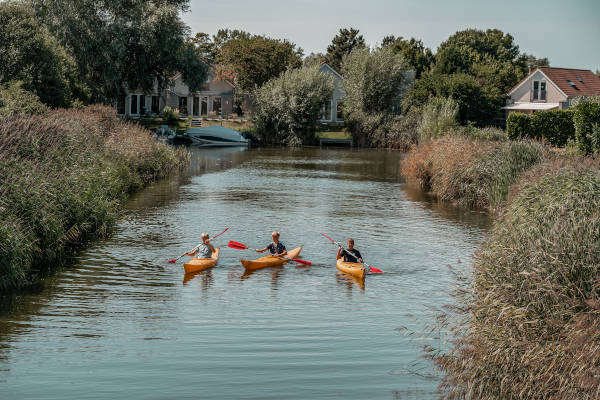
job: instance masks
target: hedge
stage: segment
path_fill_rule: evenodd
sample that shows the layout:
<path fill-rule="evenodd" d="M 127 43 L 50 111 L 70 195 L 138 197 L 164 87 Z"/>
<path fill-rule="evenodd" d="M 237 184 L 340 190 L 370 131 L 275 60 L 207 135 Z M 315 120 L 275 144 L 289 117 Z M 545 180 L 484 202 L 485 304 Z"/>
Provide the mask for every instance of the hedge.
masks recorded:
<path fill-rule="evenodd" d="M 600 96 L 593 97 L 580 100 L 573 110 L 573 117 L 575 134 L 578 148 L 586 154 L 594 154 L 598 155 L 600 152 Z"/>
<path fill-rule="evenodd" d="M 510 113 L 507 119 L 507 133 L 510 139 L 525 138 L 545 139 L 554 146 L 563 147 L 567 144 L 568 140 L 575 137 L 575 128 L 573 122 L 573 111 L 569 110 L 550 110 L 546 111 L 540 111 L 533 114 Z"/>

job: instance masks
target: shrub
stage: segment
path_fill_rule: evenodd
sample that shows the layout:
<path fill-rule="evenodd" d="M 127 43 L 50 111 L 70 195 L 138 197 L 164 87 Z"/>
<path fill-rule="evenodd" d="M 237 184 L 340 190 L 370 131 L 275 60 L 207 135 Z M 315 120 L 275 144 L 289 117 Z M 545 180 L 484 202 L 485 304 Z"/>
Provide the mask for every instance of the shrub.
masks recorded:
<path fill-rule="evenodd" d="M 5 86 L 0 86 L 0 117 L 6 117 L 14 115 L 25 115 L 42 114 L 48 110 L 46 106 L 41 103 L 37 95 L 22 88 L 21 82 L 13 82 Z"/>
<path fill-rule="evenodd" d="M 600 96 L 579 99 L 574 108 L 574 114 L 573 118 L 575 127 L 575 133 L 577 144 L 580 150 L 587 154 L 600 154 Z"/>
<path fill-rule="evenodd" d="M 561 147 L 566 146 L 568 140 L 575 137 L 575 131 L 573 121 L 573 114 L 571 110 L 549 110 L 547 111 L 540 111 L 533 114 L 510 113 L 507 119 L 507 132 L 510 139 L 523 138 L 527 138 L 544 139 L 554 146 Z"/>
<path fill-rule="evenodd" d="M 267 143 L 280 143 L 289 145 L 312 144 L 315 140 L 315 133 L 318 116 L 324 103 L 330 100 L 333 90 L 333 81 L 332 77 L 320 71 L 317 67 L 287 71 L 278 77 L 269 81 L 254 93 L 255 104 L 256 126 Z"/>
<path fill-rule="evenodd" d="M 446 99 L 436 97 L 430 99 L 426 105 L 421 110 L 422 117 L 418 127 L 420 141 L 425 141 L 441 137 L 448 133 L 457 126 L 457 119 L 459 108 L 458 103 L 451 98 Z"/>
<path fill-rule="evenodd" d="M 168 123 L 174 122 L 178 120 L 180 116 L 179 111 L 178 109 L 173 109 L 169 106 L 165 106 L 162 112 L 162 116 L 165 122 Z"/>
<path fill-rule="evenodd" d="M 444 398 L 513 399 L 597 399 L 600 386 L 600 242 L 600 171 L 598 166 L 579 160 L 554 160 L 534 168 L 524 176 L 524 181 L 511 199 L 504 214 L 497 220 L 489 237 L 475 256 L 473 287 L 466 289 L 458 299 L 452 323 L 446 315 L 441 321 L 451 323 L 455 339 L 449 350 L 428 348 L 429 354 L 445 375 L 442 385 Z"/>
<path fill-rule="evenodd" d="M 476 128 L 472 126 L 462 127 L 464 126 L 460 126 L 452 129 L 452 134 L 457 135 L 461 135 L 471 139 L 491 141 L 507 141 L 508 137 L 505 131 L 501 129 L 493 127 Z"/>

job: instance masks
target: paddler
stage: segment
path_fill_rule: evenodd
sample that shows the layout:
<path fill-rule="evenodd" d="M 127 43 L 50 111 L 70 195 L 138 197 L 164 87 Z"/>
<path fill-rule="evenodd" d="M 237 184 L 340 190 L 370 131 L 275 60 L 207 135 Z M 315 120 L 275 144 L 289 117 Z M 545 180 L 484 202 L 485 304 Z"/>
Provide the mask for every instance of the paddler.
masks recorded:
<path fill-rule="evenodd" d="M 285 245 L 279 241 L 280 235 L 279 231 L 275 231 L 271 233 L 272 238 L 272 242 L 263 249 L 255 249 L 255 251 L 261 253 L 269 250 L 272 256 L 283 256 L 287 255 L 287 251 Z"/>
<path fill-rule="evenodd" d="M 358 262 L 363 263 L 362 257 L 359 251 L 354 248 L 354 239 L 350 237 L 347 241 L 347 249 L 344 249 L 340 246 L 337 253 L 336 259 L 344 258 L 344 262 Z"/>
<path fill-rule="evenodd" d="M 213 246 L 210 242 L 209 234 L 205 232 L 201 234 L 202 243 L 197 246 L 192 250 L 184 254 L 190 256 L 196 255 L 198 259 L 202 259 L 211 258 L 213 252 L 215 252 L 215 248 Z"/>

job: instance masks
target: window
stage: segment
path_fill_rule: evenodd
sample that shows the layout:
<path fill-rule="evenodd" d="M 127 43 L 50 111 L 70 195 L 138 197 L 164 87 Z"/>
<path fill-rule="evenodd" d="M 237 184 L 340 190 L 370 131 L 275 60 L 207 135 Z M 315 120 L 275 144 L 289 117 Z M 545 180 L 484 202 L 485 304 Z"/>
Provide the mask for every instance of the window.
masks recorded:
<path fill-rule="evenodd" d="M 343 119 L 343 103 L 344 102 L 341 101 L 337 102 L 336 118 L 338 121 L 342 121 Z"/>
<path fill-rule="evenodd" d="M 546 101 L 546 82 L 542 81 L 540 84 L 540 100 Z"/>
<path fill-rule="evenodd" d="M 321 115 L 320 119 L 324 121 L 330 121 L 331 119 L 331 101 L 329 101 L 324 103 L 321 113 Z"/>
<path fill-rule="evenodd" d="M 539 81 L 534 81 L 533 84 L 533 100 L 538 100 L 539 96 L 538 89 L 539 91 Z"/>
<path fill-rule="evenodd" d="M 145 103 L 146 97 L 145 95 L 141 95 L 140 98 L 140 114 L 146 114 L 146 107 Z"/>
<path fill-rule="evenodd" d="M 159 114 L 159 96 L 152 96 L 152 100 L 151 109 L 152 113 L 157 114 Z"/>
<path fill-rule="evenodd" d="M 179 110 L 180 114 L 185 115 L 187 115 L 187 97 L 182 97 L 179 97 Z"/>
<path fill-rule="evenodd" d="M 131 95 L 131 99 L 130 112 L 131 115 L 134 115 L 138 114 L 138 95 Z"/>
<path fill-rule="evenodd" d="M 574 89 L 578 90 L 578 89 L 575 83 L 570 80 L 566 79 L 568 80 L 566 80 L 568 84 L 572 86 Z"/>
<path fill-rule="evenodd" d="M 200 98 L 198 97 L 194 97 L 193 100 L 193 114 L 194 116 L 198 116 L 199 114 L 200 104 Z"/>
<path fill-rule="evenodd" d="M 117 107 L 117 114 L 124 115 L 125 113 L 126 96 L 120 96 L 118 100 Z"/>
<path fill-rule="evenodd" d="M 213 111 L 218 115 L 222 114 L 221 113 L 221 97 L 214 97 L 213 102 Z"/>

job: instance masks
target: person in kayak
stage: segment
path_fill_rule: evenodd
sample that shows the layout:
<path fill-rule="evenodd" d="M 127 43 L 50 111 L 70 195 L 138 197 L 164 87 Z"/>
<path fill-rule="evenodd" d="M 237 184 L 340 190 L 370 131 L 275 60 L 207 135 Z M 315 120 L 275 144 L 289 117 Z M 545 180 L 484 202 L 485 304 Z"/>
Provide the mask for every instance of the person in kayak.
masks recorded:
<path fill-rule="evenodd" d="M 339 248 L 337 254 L 336 259 L 344 258 L 344 262 L 358 262 L 362 263 L 363 261 L 362 257 L 359 251 L 354 248 L 354 241 L 351 237 L 347 241 L 347 249 Z"/>
<path fill-rule="evenodd" d="M 201 234 L 202 243 L 197 246 L 192 250 L 184 254 L 190 256 L 196 255 L 198 259 L 211 258 L 213 252 L 215 252 L 215 248 L 213 246 L 210 242 L 209 234 L 205 232 Z"/>
<path fill-rule="evenodd" d="M 255 251 L 261 253 L 269 250 L 272 256 L 286 256 L 287 252 L 285 245 L 279 241 L 280 234 L 278 231 L 274 231 L 271 236 L 273 241 L 263 249 L 255 249 Z"/>

